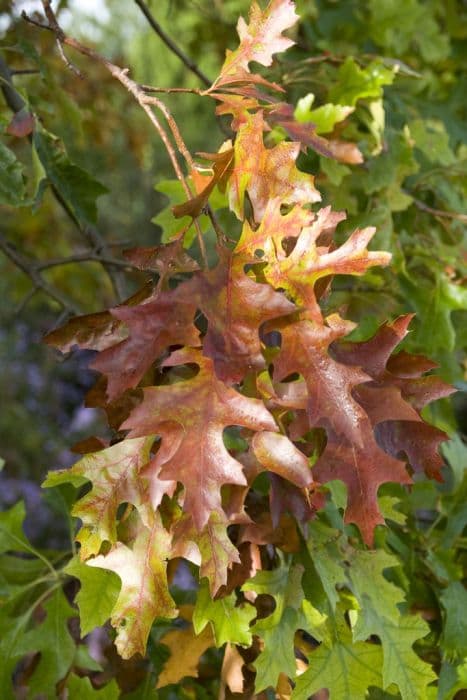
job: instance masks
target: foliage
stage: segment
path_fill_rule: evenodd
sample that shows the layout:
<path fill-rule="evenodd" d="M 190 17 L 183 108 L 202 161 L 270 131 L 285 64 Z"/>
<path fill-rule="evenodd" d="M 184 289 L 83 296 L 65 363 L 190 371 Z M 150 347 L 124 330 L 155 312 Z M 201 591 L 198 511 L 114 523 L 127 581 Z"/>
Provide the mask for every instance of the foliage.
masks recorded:
<path fill-rule="evenodd" d="M 87 397 L 87 405 L 103 410 L 109 423 L 108 439 L 90 438 L 74 448 L 84 456 L 71 469 L 50 472 L 45 483 L 79 520 L 79 552 L 46 552 L 31 546 L 21 529 L 24 514 L 19 505 L 0 516 L 1 645 L 5 698 L 24 685 L 30 697 L 245 697 L 307 698 L 326 688 L 331 699 L 397 697 L 448 700 L 465 687 L 465 626 L 458 613 L 465 602 L 463 534 L 465 523 L 466 449 L 458 436 L 445 442 L 455 426 L 446 398 L 454 391 L 444 380 L 461 381 L 458 351 L 464 341 L 459 330 L 465 294 L 460 284 L 463 261 L 457 260 L 458 241 L 464 217 L 443 207 L 457 208 L 460 201 L 463 147 L 460 146 L 456 115 L 449 133 L 441 120 L 425 119 L 420 105 L 430 77 L 409 66 L 413 42 L 428 65 L 447 60 L 459 28 L 437 40 L 438 10 L 412 1 L 404 9 L 409 27 L 422 26 L 415 41 L 400 31 L 393 2 L 348 4 L 345 33 L 339 31 L 334 5 L 317 3 L 295 31 L 296 46 L 289 61 L 276 55 L 295 44 L 284 32 L 296 26 L 297 16 L 292 0 L 272 0 L 264 10 L 254 3 L 248 21 L 238 21 L 239 48 L 228 51 L 218 77 L 201 95 L 216 101 L 216 112 L 232 136 L 193 162 L 171 117 L 166 118 L 177 148 L 167 147 L 171 162 L 184 156 L 188 173 L 158 187 L 171 198 L 170 209 L 157 216 L 163 246 L 135 247 L 125 254 L 128 264 L 143 272 L 144 286 L 109 310 L 72 318 L 47 336 L 47 342 L 67 353 L 75 346 L 96 352 L 91 365 L 101 375 Z M 9 147 L 2 150 L 7 176 L 0 193 L 10 207 L 38 206 L 47 186 L 82 231 L 94 226 L 97 198 L 106 190 L 70 160 L 58 139 L 20 109 L 7 129 L 19 139 L 31 134 L 38 175 L 34 192 L 23 185 L 22 166 Z M 44 2 L 50 27 L 61 44 L 94 59 L 125 85 L 146 112 L 153 105 L 167 117 L 168 109 L 113 64 L 66 36 Z M 368 51 L 356 59 L 361 26 L 366 22 L 372 45 L 395 50 L 400 58 L 390 62 Z M 98 665 L 89 653 L 95 628 L 103 627 L 104 651 Z M 51 291 L 36 266 L 33 282 L 66 309 L 60 286 Z M 313 40 L 322 52 L 309 71 L 306 42 Z M 183 576 L 198 571 L 199 585 L 180 591 Z M 296 82 L 309 83 L 315 90 L 298 98 Z M 433 178 L 435 167 L 447 169 L 441 184 Z M 426 249 L 426 235 L 440 255 Z"/>

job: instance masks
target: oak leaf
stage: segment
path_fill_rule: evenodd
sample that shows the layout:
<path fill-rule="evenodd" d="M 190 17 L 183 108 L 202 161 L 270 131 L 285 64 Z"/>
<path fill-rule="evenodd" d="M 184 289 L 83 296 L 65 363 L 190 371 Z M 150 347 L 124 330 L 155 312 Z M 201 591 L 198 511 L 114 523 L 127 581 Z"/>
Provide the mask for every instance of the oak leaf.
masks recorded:
<path fill-rule="evenodd" d="M 205 627 L 199 635 L 195 635 L 191 625 L 183 629 L 175 629 L 170 631 L 161 638 L 159 642 L 170 648 L 171 654 L 158 678 L 157 689 L 167 685 L 177 683 L 187 676 L 198 678 L 198 665 L 201 657 L 207 649 L 215 645 L 215 643 L 210 626 Z"/>
<path fill-rule="evenodd" d="M 89 480 L 92 484 L 91 490 L 75 504 L 72 514 L 81 519 L 83 524 L 77 537 L 81 544 L 80 556 L 83 560 L 98 553 L 103 542 L 117 543 L 117 512 L 121 503 L 130 503 L 140 510 L 142 515 L 147 512 L 147 486 L 141 478 L 142 468 L 149 462 L 153 436 L 131 440 L 126 440 L 99 451 L 87 455 L 80 460 L 70 469 L 51 472 L 43 485 L 48 487 L 69 481 L 78 485 Z"/>
<path fill-rule="evenodd" d="M 368 417 L 352 395 L 353 388 L 364 382 L 370 381 L 370 377 L 357 367 L 349 367 L 334 360 L 328 352 L 329 345 L 337 338 L 349 332 L 350 327 L 338 317 L 329 317 L 330 326 L 321 325 L 305 320 L 278 326 L 282 337 L 281 349 L 278 357 L 274 359 L 274 379 L 279 381 L 297 372 L 303 376 L 308 390 L 306 406 L 310 428 L 318 426 L 331 429 L 336 434 L 345 436 L 349 441 L 357 446 L 363 447 L 365 431 L 369 425 Z"/>
<path fill-rule="evenodd" d="M 276 288 L 283 288 L 299 306 L 304 306 L 312 319 L 319 322 L 322 317 L 315 289 L 318 280 L 338 274 L 363 275 L 369 267 L 376 265 L 387 265 L 391 258 L 389 253 L 378 251 L 368 251 L 367 245 L 375 233 L 375 228 L 356 229 L 341 246 L 333 250 L 329 245 L 321 246 L 319 238 L 323 233 L 333 229 L 343 216 L 334 212 L 328 207 L 320 210 L 311 225 L 303 228 L 291 252 L 287 255 L 285 249 L 270 245 L 264 257 L 268 263 L 264 270 L 265 278 Z"/>
<path fill-rule="evenodd" d="M 214 83 L 211 90 L 225 84 L 230 83 L 239 69 L 248 70 L 249 62 L 254 61 L 265 66 L 271 65 L 273 54 L 284 51 L 294 44 L 293 40 L 282 36 L 282 32 L 294 25 L 298 18 L 295 12 L 295 4 L 290 0 L 272 0 L 263 12 L 256 2 L 252 3 L 248 26 L 243 18 L 238 19 L 237 29 L 240 40 L 240 46 L 234 51 L 227 51 L 227 55 L 219 77 Z"/>
<path fill-rule="evenodd" d="M 133 411 L 121 428 L 131 430 L 130 437 L 157 434 L 160 426 L 168 421 L 178 422 L 182 428 L 179 445 L 173 455 L 164 463 L 160 474 L 162 478 L 181 482 L 185 488 L 184 505 L 185 512 L 191 514 L 196 528 L 202 531 L 213 511 L 222 514 L 220 491 L 222 484 L 230 483 L 242 485 L 246 483 L 241 464 L 228 453 L 224 445 L 222 435 L 224 428 L 230 425 L 238 425 L 254 430 L 276 430 L 276 423 L 261 401 L 243 396 L 217 379 L 213 370 L 212 362 L 192 348 L 174 352 L 164 363 L 165 367 L 191 363 L 199 364 L 199 373 L 191 379 L 171 385 L 145 388 L 143 401 Z"/>
<path fill-rule="evenodd" d="M 230 207 L 239 219 L 243 219 L 244 199 L 247 191 L 251 201 L 256 222 L 261 221 L 270 198 L 280 197 L 283 204 L 306 204 L 319 201 L 321 196 L 314 186 L 314 177 L 298 170 L 295 164 L 301 145 L 297 142 L 282 142 L 272 148 L 265 148 L 263 141 L 263 132 L 266 127 L 262 112 L 258 112 L 239 128 L 235 144 L 235 155 L 234 166 L 229 183 L 229 199 Z"/>
<path fill-rule="evenodd" d="M 196 306 L 187 296 L 182 283 L 176 289 L 160 292 L 156 298 L 136 306 L 119 306 L 112 310 L 112 315 L 128 327 L 129 336 L 118 344 L 106 349 L 92 362 L 91 367 L 107 377 L 107 396 L 112 401 L 127 389 L 135 387 L 152 364 L 171 345 L 191 345 L 195 346 L 199 344 L 199 333 L 193 322 Z"/>
<path fill-rule="evenodd" d="M 269 285 L 258 283 L 244 272 L 244 262 L 240 256 L 232 255 L 227 249 L 219 248 L 219 262 L 215 268 L 198 273 L 187 283 L 186 294 L 202 311 L 208 320 L 208 329 L 203 341 L 203 353 L 213 360 L 217 376 L 224 381 L 231 383 L 239 382 L 250 369 L 264 369 L 265 362 L 262 354 L 259 333 L 260 325 L 266 321 L 295 311 L 296 307 L 281 294 L 273 290 Z"/>
<path fill-rule="evenodd" d="M 119 654 L 124 658 L 129 658 L 136 653 L 145 654 L 147 639 L 155 617 L 174 618 L 177 611 L 173 600 L 169 592 L 166 571 L 167 565 L 166 561 L 171 552 L 171 537 L 162 524 L 159 514 L 155 514 L 150 529 L 141 523 L 131 547 L 119 542 L 105 555 L 100 555 L 88 561 L 88 565 L 114 571 L 120 578 L 122 583 L 121 590 L 112 612 L 111 621 L 117 631 L 116 644 Z"/>

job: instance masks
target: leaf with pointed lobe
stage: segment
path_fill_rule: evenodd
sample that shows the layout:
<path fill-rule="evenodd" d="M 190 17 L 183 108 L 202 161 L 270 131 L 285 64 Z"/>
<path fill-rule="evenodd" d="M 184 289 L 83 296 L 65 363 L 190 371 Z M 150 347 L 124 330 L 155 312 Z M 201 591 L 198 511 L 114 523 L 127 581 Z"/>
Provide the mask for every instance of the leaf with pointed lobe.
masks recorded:
<path fill-rule="evenodd" d="M 111 615 L 112 610 L 115 605 L 120 589 L 120 580 L 115 573 L 101 569 L 93 568 L 82 562 L 75 556 L 64 569 L 64 573 L 77 578 L 80 582 L 80 589 L 75 600 L 80 612 L 80 629 L 82 638 L 97 627 L 104 625 Z"/>
<path fill-rule="evenodd" d="M 415 355 L 402 350 L 395 354 L 390 356 L 386 364 L 386 368 L 393 376 L 403 378 L 417 378 L 428 371 L 438 367 L 437 363 L 421 355 Z"/>
<path fill-rule="evenodd" d="M 363 162 L 363 155 L 357 146 L 353 143 L 332 138 L 328 138 L 318 135 L 315 124 L 311 123 L 300 123 L 295 117 L 293 105 L 281 102 L 273 105 L 268 111 L 265 118 L 270 126 L 278 126 L 284 129 L 292 141 L 299 142 L 303 151 L 310 147 L 322 156 L 348 164 L 359 164 Z"/>
<path fill-rule="evenodd" d="M 92 489 L 74 505 L 72 514 L 82 520 L 83 524 L 77 537 L 81 544 L 81 558 L 85 559 L 98 553 L 103 542 L 115 543 L 117 539 L 117 511 L 120 503 L 131 503 L 144 514 L 147 507 L 147 486 L 141 478 L 140 472 L 150 459 L 150 452 L 154 437 L 127 439 L 98 452 L 87 455 L 75 464 L 71 469 L 51 472 L 43 485 L 47 487 L 79 479 L 92 481 Z"/>
<path fill-rule="evenodd" d="M 76 610 L 72 608 L 62 590 L 58 589 L 54 591 L 44 604 L 43 607 L 46 614 L 45 620 L 40 624 L 18 636 L 15 646 L 15 654 L 20 655 L 40 653 L 40 658 L 31 676 L 27 681 L 30 697 L 50 697 L 51 690 L 55 696 L 55 685 L 64 678 L 72 665 L 76 650 L 76 646 L 68 628 L 68 622 L 70 618 L 76 616 Z"/>
<path fill-rule="evenodd" d="M 313 474 L 322 483 L 336 479 L 340 479 L 346 484 L 348 492 L 348 504 L 345 514 L 345 522 L 357 524 L 366 543 L 371 546 L 373 542 L 374 527 L 379 524 L 385 524 L 378 502 L 377 495 L 379 487 L 385 482 L 395 482 L 408 485 L 412 481 L 405 468 L 405 464 L 383 452 L 375 441 L 371 432 L 363 432 L 364 439 L 360 448 L 351 443 L 329 441 L 324 452 L 313 467 Z"/>
<path fill-rule="evenodd" d="M 366 341 L 360 342 L 352 342 L 340 340 L 334 343 L 332 349 L 334 355 L 338 361 L 348 365 L 359 366 L 374 379 L 380 379 L 384 374 L 388 363 L 394 350 L 408 333 L 408 327 L 413 317 L 413 313 L 398 317 L 393 323 L 385 323 L 381 326 L 373 337 Z"/>
<path fill-rule="evenodd" d="M 230 207 L 239 219 L 243 219 L 244 199 L 247 191 L 253 207 L 254 217 L 257 222 L 261 221 L 270 198 L 280 197 L 283 204 L 306 204 L 318 201 L 322 198 L 313 185 L 314 177 L 298 170 L 295 164 L 300 150 L 300 143 L 280 143 L 272 148 L 265 148 L 263 141 L 263 132 L 266 126 L 261 110 L 240 127 L 235 143 L 235 155 L 234 166 L 229 183 L 229 197 Z"/>
<path fill-rule="evenodd" d="M 236 256 L 241 256 L 247 262 L 252 262 L 257 251 L 269 252 L 271 248 L 280 249 L 284 240 L 291 238 L 298 238 L 304 226 L 311 224 L 314 218 L 314 214 L 300 206 L 295 206 L 286 214 L 281 213 L 282 198 L 273 196 L 267 203 L 264 214 L 258 227 L 254 230 L 248 221 L 244 222 L 241 235 L 234 252 Z"/>
<path fill-rule="evenodd" d="M 381 667 L 382 663 L 382 654 L 381 647 L 372 643 L 362 642 L 353 643 L 346 639 L 331 646 L 323 643 L 309 655 L 309 667 L 297 680 L 295 689 L 292 694 L 292 700 L 307 700 L 320 690 L 325 689 L 329 690 L 329 700 L 366 700 L 369 686 L 381 687 L 382 683 Z"/>
<path fill-rule="evenodd" d="M 117 682 L 113 680 L 105 685 L 103 688 L 95 689 L 88 677 L 79 677 L 74 674 L 70 674 L 67 679 L 66 684 L 69 699 L 78 698 L 81 700 L 118 700 L 121 694 Z"/>
<path fill-rule="evenodd" d="M 282 338 L 281 352 L 274 360 L 274 380 L 281 380 L 294 373 L 298 372 L 303 376 L 308 390 L 307 410 L 310 427 L 320 426 L 326 428 L 330 426 L 337 435 L 345 435 L 350 442 L 362 446 L 364 438 L 364 429 L 368 422 L 366 414 L 351 394 L 354 387 L 371 379 L 358 368 L 352 368 L 335 361 L 328 353 L 329 345 L 337 338 L 348 332 L 347 323 L 338 318 L 329 318 L 331 326 L 319 325 L 307 320 L 286 324 L 280 327 Z"/>
<path fill-rule="evenodd" d="M 213 360 L 217 376 L 228 383 L 236 383 L 242 380 L 247 372 L 252 369 L 264 369 L 265 361 L 261 351 L 259 328 L 263 322 L 295 311 L 296 307 L 280 293 L 276 292 L 267 284 L 258 283 L 244 271 L 244 260 L 240 257 L 224 248 L 218 248 L 219 262 L 215 268 L 198 273 L 187 284 L 187 297 L 200 308 L 208 320 L 208 329 L 203 341 L 203 353 Z"/>
<path fill-rule="evenodd" d="M 199 367 L 199 373 L 191 379 L 171 385 L 145 388 L 143 401 L 133 411 L 121 428 L 131 430 L 130 437 L 157 434 L 161 423 L 172 421 L 179 423 L 183 429 L 179 445 L 172 457 L 163 464 L 161 478 L 178 481 L 185 486 L 184 511 L 191 514 L 196 528 L 202 531 L 212 512 L 222 513 L 220 490 L 222 485 L 228 483 L 243 485 L 246 481 L 240 462 L 229 455 L 224 445 L 222 435 L 224 428 L 233 425 L 239 425 L 254 431 L 277 429 L 274 420 L 261 401 L 243 396 L 216 378 L 212 362 L 195 349 L 187 349 L 174 352 L 164 363 L 166 367 L 195 362 Z"/>
<path fill-rule="evenodd" d="M 440 444 L 448 439 L 448 435 L 442 431 L 422 421 L 416 422 L 408 421 L 391 420 L 379 424 L 375 431 L 377 441 L 387 453 L 395 457 L 405 454 L 410 464 L 416 472 L 424 472 L 431 478 L 442 481 L 440 471 L 443 465 L 443 460 L 439 452 Z"/>
<path fill-rule="evenodd" d="M 211 595 L 215 595 L 221 587 L 227 583 L 228 570 L 236 563 L 241 563 L 238 551 L 229 538 L 227 531 L 229 523 L 227 519 L 214 512 L 201 532 L 194 528 L 191 516 L 183 516 L 173 529 L 173 543 L 172 556 L 182 556 L 200 567 L 200 578 L 208 578 Z"/>
<path fill-rule="evenodd" d="M 292 297 L 297 304 L 305 306 L 314 320 L 320 321 L 321 313 L 316 297 L 315 286 L 318 280 L 338 274 L 355 275 L 362 275 L 373 265 L 387 265 L 391 257 L 389 253 L 378 251 L 368 251 L 367 246 L 376 231 L 373 227 L 355 230 L 341 246 L 333 250 L 329 246 L 321 247 L 319 239 L 322 231 L 334 227 L 344 217 L 333 212 L 327 207 L 319 211 L 315 221 L 309 226 L 303 228 L 292 251 L 287 255 L 279 249 L 271 250 L 264 256 L 268 263 L 264 270 L 265 278 L 276 288 L 282 288 Z"/>
<path fill-rule="evenodd" d="M 275 608 L 272 614 L 257 621 L 252 631 L 264 641 L 264 648 L 254 663 L 256 670 L 255 688 L 257 693 L 270 686 L 275 687 L 281 672 L 287 674 L 292 680 L 295 676 L 296 663 L 294 649 L 294 639 L 296 631 L 299 626 L 299 610 L 304 596 L 301 583 L 304 568 L 300 565 L 288 566 L 283 565 L 271 571 L 259 571 L 254 578 L 243 585 L 242 591 L 253 591 L 257 594 L 264 594 L 272 596 L 275 602 Z"/>
<path fill-rule="evenodd" d="M 195 609 L 193 615 L 193 625 L 196 634 L 200 634 L 209 623 L 212 627 L 215 638 L 216 646 L 220 647 L 227 642 L 243 646 L 250 646 L 252 639 L 252 634 L 249 623 L 256 617 L 257 612 L 255 607 L 248 603 L 237 604 L 235 593 L 225 597 L 214 600 L 211 597 L 207 583 L 203 580 L 199 589 Z"/>
<path fill-rule="evenodd" d="M 162 524 L 159 514 L 155 514 L 150 529 L 140 523 L 135 539 L 131 546 L 119 542 L 105 555 L 100 555 L 88 561 L 86 565 L 114 571 L 120 578 L 122 583 L 120 593 L 112 611 L 111 622 L 117 631 L 116 644 L 119 654 L 126 659 L 137 653 L 144 656 L 149 632 L 156 617 L 171 618 L 176 617 L 176 606 L 168 590 L 167 573 L 167 560 L 171 553 L 171 537 Z"/>
<path fill-rule="evenodd" d="M 112 315 L 127 326 L 129 334 L 125 340 L 102 351 L 90 366 L 107 377 L 107 397 L 112 401 L 127 389 L 135 387 L 152 364 L 172 345 L 199 345 L 199 332 L 194 325 L 193 320 L 196 309 L 195 303 L 188 297 L 183 282 L 175 289 L 160 292 L 156 298 L 136 306 L 120 306 L 111 310 Z"/>
<path fill-rule="evenodd" d="M 298 18 L 295 12 L 295 4 L 290 0 L 271 0 L 264 12 L 255 1 L 251 6 L 248 26 L 243 18 L 238 19 L 237 29 L 240 40 L 240 46 L 234 51 L 227 51 L 227 55 L 219 76 L 214 83 L 211 89 L 230 83 L 235 77 L 239 70 L 248 71 L 249 63 L 254 61 L 265 66 L 271 66 L 273 54 L 286 50 L 295 43 L 290 39 L 282 36 L 282 32 L 294 25 Z"/>

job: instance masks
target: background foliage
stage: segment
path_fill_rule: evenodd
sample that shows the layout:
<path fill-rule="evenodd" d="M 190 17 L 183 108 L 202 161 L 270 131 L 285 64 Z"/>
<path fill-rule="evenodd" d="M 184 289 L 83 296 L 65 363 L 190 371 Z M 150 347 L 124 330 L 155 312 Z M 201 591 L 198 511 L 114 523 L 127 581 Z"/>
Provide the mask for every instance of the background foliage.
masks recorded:
<path fill-rule="evenodd" d="M 131 294 L 142 280 L 141 273 L 117 265 L 78 261 L 42 268 L 48 261 L 86 255 L 115 261 L 124 247 L 156 244 L 171 221 L 170 205 L 182 200 L 164 152 L 139 107 L 94 63 L 77 58 L 85 81 L 64 68 L 49 36 L 25 24 L 18 16 L 20 3 L 1 14 L 5 29 L 0 66 L 3 84 L 0 201 L 3 206 L 1 260 L 5 323 L 0 339 L 3 371 L 0 388 L 6 403 L 0 419 L 3 505 L 13 504 L 21 494 L 37 505 L 36 485 L 48 469 L 70 464 L 69 446 L 99 420 L 93 410 L 79 408 L 83 391 L 92 383 L 85 356 L 77 354 L 63 362 L 37 343 L 44 332 L 61 323 L 71 311 L 96 312 Z M 464 356 L 467 301 L 465 287 L 465 68 L 461 46 L 467 32 L 463 2 L 336 2 L 298 2 L 301 18 L 294 48 L 278 56 L 268 76 L 283 85 L 300 121 L 314 121 L 323 137 L 331 134 L 359 146 L 364 164 L 342 163 L 310 151 L 299 158 L 300 169 L 314 173 L 324 203 L 347 211 L 350 225 L 376 225 L 374 248 L 393 252 L 391 267 L 373 269 L 362 277 L 337 279 L 325 313 L 341 310 L 359 324 L 353 339 L 369 338 L 383 321 L 411 311 L 417 314 L 403 348 L 429 357 L 439 364 L 442 377 L 465 390 Z M 87 569 L 69 556 L 67 513 L 77 493 L 64 485 L 49 498 L 51 510 L 36 510 L 33 557 L 18 560 L 10 551 L 32 552 L 22 530 L 21 506 L 3 513 L 0 534 L 2 553 L 1 585 L 4 664 L 1 687 L 8 687 L 14 669 L 16 688 L 28 687 L 31 698 L 56 686 L 63 697 L 86 693 L 91 697 L 217 697 L 222 658 L 201 620 L 211 619 L 217 642 L 249 643 L 250 610 L 231 607 L 240 616 L 233 630 L 224 630 L 215 604 L 199 596 L 194 613 L 191 574 L 174 583 L 174 599 L 187 609 L 175 626 L 155 624 L 146 659 L 118 660 L 107 627 L 93 632 L 108 619 L 119 581 L 110 571 Z M 447 481 L 440 486 L 420 478 L 409 494 L 400 487 L 384 487 L 382 494 L 389 529 L 379 533 L 378 548 L 371 560 L 356 550 L 347 566 L 350 539 L 340 513 L 344 497 L 337 485 L 333 500 L 312 527 L 326 557 L 311 551 L 317 579 L 302 585 L 323 589 L 323 607 L 337 604 L 336 582 L 342 590 L 336 612 L 361 605 L 365 612 L 359 654 L 379 653 L 364 646 L 369 634 L 386 635 L 387 658 L 398 659 L 397 642 L 403 639 L 440 674 L 438 687 L 422 688 L 432 678 L 415 656 L 398 661 L 403 678 L 386 668 L 387 692 L 377 690 L 382 681 L 369 671 L 370 697 L 436 697 L 448 700 L 467 687 L 463 628 L 465 540 L 466 451 L 461 438 L 465 423 L 461 393 L 425 408 L 424 417 L 454 437 L 444 449 Z M 62 24 L 122 65 L 130 65 L 136 81 L 164 86 L 200 86 L 200 81 L 162 44 L 136 5 L 107 1 L 107 11 L 98 22 L 60 2 Z M 211 80 L 217 75 L 227 47 L 236 47 L 235 22 L 249 10 L 245 1 L 188 3 L 153 3 L 153 14 Z M 257 579 L 246 585 L 275 597 L 274 620 L 256 622 L 254 632 L 264 639 L 287 633 L 289 644 L 307 605 L 293 593 L 300 565 L 311 571 L 310 564 L 284 554 L 277 570 L 279 581 Z M 208 101 L 185 94 L 166 96 L 190 149 L 215 152 L 225 137 Z M 177 649 L 185 635 L 193 656 L 191 679 L 155 692 L 155 678 L 172 680 L 168 649 Z M 12 116 L 24 98 L 40 120 L 43 132 L 32 139 L 11 132 Z M 263 660 L 254 665 L 265 686 L 276 684 L 291 659 Z M 357 655 L 348 659 L 344 674 L 357 684 L 351 692 L 336 685 L 330 697 L 361 697 L 358 682 L 363 672 Z M 338 669 L 349 643 L 343 627 L 341 656 L 332 648 L 322 667 Z M 307 612 L 312 639 L 326 640 L 326 626 Z M 74 600 L 78 566 L 82 586 L 76 599 L 88 628 L 78 630 Z M 268 135 L 270 145 L 285 138 L 280 126 Z M 424 619 L 407 626 L 408 612 L 418 610 Z M 295 642 L 306 658 L 310 637 Z M 62 512 L 62 533 L 49 526 Z M 302 698 L 321 688 L 303 685 Z M 193 643 L 191 620 L 200 637 Z M 228 647 L 238 667 L 238 650 Z M 56 638 L 54 620 L 63 632 Z"/>

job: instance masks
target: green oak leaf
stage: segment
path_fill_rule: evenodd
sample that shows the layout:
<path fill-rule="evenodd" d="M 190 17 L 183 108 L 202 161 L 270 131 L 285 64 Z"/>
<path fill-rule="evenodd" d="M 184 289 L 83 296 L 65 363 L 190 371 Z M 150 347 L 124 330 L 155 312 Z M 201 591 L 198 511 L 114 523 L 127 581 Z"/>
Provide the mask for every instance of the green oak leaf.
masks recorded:
<path fill-rule="evenodd" d="M 97 216 L 97 207 L 96 202 L 97 198 L 108 192 L 107 188 L 97 181 L 86 171 L 71 162 L 60 139 L 43 129 L 36 129 L 33 138 L 34 148 L 41 163 L 48 181 L 59 194 L 74 217 L 81 223 L 95 223 Z M 40 194 L 44 188 L 40 187 Z"/>
<path fill-rule="evenodd" d="M 354 108 L 345 105 L 328 103 L 320 106 L 314 109 L 311 109 L 315 97 L 313 93 L 309 94 L 298 100 L 294 115 L 295 119 L 300 123 L 312 122 L 316 129 L 316 133 L 320 134 L 332 132 L 335 124 L 344 120 L 348 115 L 354 111 Z"/>
<path fill-rule="evenodd" d="M 343 558 L 339 545 L 342 534 L 317 520 L 310 524 L 309 531 L 309 537 L 307 543 L 309 553 L 322 584 L 330 604 L 332 610 L 334 610 L 339 600 L 339 594 L 335 586 L 346 584 L 346 578 L 345 571 L 341 563 Z"/>
<path fill-rule="evenodd" d="M 19 638 L 15 648 L 15 653 L 21 655 L 40 652 L 40 659 L 27 683 L 33 698 L 42 693 L 48 698 L 55 697 L 54 687 L 67 673 L 75 656 L 75 643 L 69 632 L 67 623 L 70 618 L 76 616 L 76 610 L 71 607 L 62 590 L 57 588 L 43 605 L 46 616 L 44 621 L 32 629 L 26 632 Z"/>
<path fill-rule="evenodd" d="M 296 663 L 294 649 L 294 641 L 295 633 L 299 626 L 299 611 L 303 598 L 301 583 L 303 568 L 300 564 L 292 567 L 282 565 L 271 571 L 260 571 L 242 587 L 242 590 L 273 596 L 276 606 L 273 613 L 267 617 L 259 620 L 252 629 L 253 634 L 258 635 L 264 642 L 264 648 L 254 663 L 256 670 L 255 687 L 257 694 L 269 686 L 276 687 L 280 673 L 284 673 L 291 678 L 295 677 Z"/>
<path fill-rule="evenodd" d="M 452 661 L 467 658 L 467 620 L 464 613 L 467 608 L 467 592 L 463 584 L 459 581 L 451 581 L 448 585 L 442 592 L 440 596 L 440 600 L 445 612 L 445 619 L 441 641 L 442 649 L 447 660 Z"/>
<path fill-rule="evenodd" d="M 252 639 L 252 632 L 249 625 L 256 615 L 256 609 L 250 603 L 243 603 L 237 606 L 235 592 L 226 597 L 213 600 L 211 597 L 207 580 L 203 578 L 198 593 L 195 608 L 193 614 L 193 626 L 196 634 L 200 634 L 207 624 L 211 624 L 218 648 L 227 642 L 243 646 L 250 646 Z"/>
<path fill-rule="evenodd" d="M 104 625 L 109 618 L 116 603 L 121 586 L 121 582 L 118 576 L 113 571 L 92 567 L 80 561 L 78 557 L 74 557 L 63 570 L 67 574 L 77 578 L 80 582 L 80 589 L 75 600 L 80 612 L 80 623 L 81 635 L 84 636 L 97 627 Z"/>
<path fill-rule="evenodd" d="M 356 622 L 353 628 L 353 637 L 356 642 L 365 640 L 376 634 L 381 642 L 383 653 L 383 687 L 387 687 L 393 683 L 397 685 L 403 700 L 409 700 L 415 697 L 425 698 L 427 685 L 436 678 L 430 666 L 421 660 L 412 649 L 414 642 L 428 633 L 428 625 L 419 617 L 411 615 L 401 615 L 399 607 L 404 601 L 403 592 L 384 577 L 383 571 L 399 565 L 397 558 L 381 550 L 371 552 L 355 551 L 350 559 L 348 572 L 352 590 L 356 597 L 360 606 Z"/>
<path fill-rule="evenodd" d="M 364 642 L 352 643 L 350 634 L 342 633 L 337 641 L 331 645 L 323 643 L 309 655 L 309 667 L 297 680 L 295 689 L 292 694 L 292 700 L 307 700 L 315 693 L 322 689 L 329 689 L 329 700 L 366 700 L 368 686 L 382 687 L 381 669 L 382 663 L 382 651 L 380 645 Z"/>
<path fill-rule="evenodd" d="M 394 81 L 395 71 L 384 66 L 382 62 L 378 60 L 374 60 L 365 68 L 360 68 L 352 57 L 348 57 L 339 69 L 337 76 L 338 80 L 331 88 L 329 92 L 329 97 L 332 103 L 343 105 L 354 106 L 361 99 L 377 99 L 381 97 L 383 93 L 382 86 L 391 84 Z"/>

